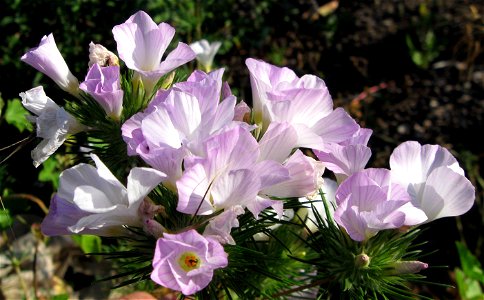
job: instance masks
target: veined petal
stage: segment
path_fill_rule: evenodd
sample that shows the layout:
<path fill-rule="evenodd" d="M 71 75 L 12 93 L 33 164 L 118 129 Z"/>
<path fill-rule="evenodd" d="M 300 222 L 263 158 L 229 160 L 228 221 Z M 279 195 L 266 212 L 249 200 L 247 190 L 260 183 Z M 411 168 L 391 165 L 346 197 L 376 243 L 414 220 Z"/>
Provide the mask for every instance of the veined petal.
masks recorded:
<path fill-rule="evenodd" d="M 314 152 L 320 161 L 324 162 L 326 167 L 327 168 L 337 174 L 343 174 L 347 176 L 364 169 L 371 155 L 371 149 L 363 145 L 353 145 L 343 146 L 334 143 L 325 145 L 325 150 L 323 151 L 314 150 Z"/>
<path fill-rule="evenodd" d="M 190 47 L 186 43 L 179 42 L 177 46 L 174 50 L 170 52 L 163 62 L 159 65 L 157 69 L 157 73 L 161 76 L 168 73 L 178 67 L 194 59 L 196 55 Z"/>
<path fill-rule="evenodd" d="M 189 214 L 205 215 L 214 212 L 211 204 L 210 203 L 210 187 L 212 178 L 210 178 L 201 164 L 196 164 L 186 171 L 180 179 L 176 182 L 178 193 L 178 198 L 177 211 Z"/>
<path fill-rule="evenodd" d="M 32 49 L 22 56 L 21 60 L 27 63 L 36 69 L 49 77 L 60 87 L 64 90 L 76 96 L 78 95 L 79 84 L 77 79 L 70 71 L 55 42 L 53 35 L 51 34 L 43 37 L 38 47 Z"/>
<path fill-rule="evenodd" d="M 425 212 L 429 221 L 444 217 L 455 216 L 461 215 L 470 210 L 474 203 L 475 199 L 475 189 L 468 179 L 452 170 L 450 167 L 444 166 L 434 169 L 427 179 L 422 196 L 415 205 Z"/>
<path fill-rule="evenodd" d="M 259 159 L 260 161 L 267 160 L 273 160 L 281 163 L 285 161 L 289 156 L 293 149 L 296 145 L 298 138 L 296 130 L 288 123 L 276 123 L 272 122 L 269 126 L 267 130 L 264 134 L 262 138 L 259 142 L 260 146 L 260 154 Z"/>
<path fill-rule="evenodd" d="M 355 121 L 348 113 L 341 108 L 336 108 L 332 113 L 318 121 L 312 128 L 313 131 L 323 138 L 324 142 L 331 142 L 338 143 L 343 141 L 353 136 L 354 133 L 360 128 Z"/>
<path fill-rule="evenodd" d="M 162 147 L 169 147 L 177 149 L 181 147 L 183 136 L 181 136 L 179 130 L 175 126 L 172 121 L 169 113 L 165 107 L 160 107 L 145 117 L 141 122 L 141 127 L 142 133 L 148 143 L 149 146 Z"/>
<path fill-rule="evenodd" d="M 222 175 L 217 178 L 212 187 L 211 195 L 213 200 L 213 204 L 216 209 L 226 208 L 237 205 L 247 206 L 250 203 L 254 201 L 260 189 L 260 181 L 255 172 L 245 169 L 241 169 L 237 170 L 234 170 Z"/>

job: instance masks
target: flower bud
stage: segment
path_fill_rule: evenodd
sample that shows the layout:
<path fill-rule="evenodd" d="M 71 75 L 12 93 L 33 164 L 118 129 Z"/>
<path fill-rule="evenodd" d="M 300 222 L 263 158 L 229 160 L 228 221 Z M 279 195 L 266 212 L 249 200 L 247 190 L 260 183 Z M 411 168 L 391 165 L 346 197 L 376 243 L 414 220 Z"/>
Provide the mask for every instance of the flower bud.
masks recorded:
<path fill-rule="evenodd" d="M 355 257 L 355 266 L 358 268 L 366 268 L 369 266 L 370 262 L 370 258 L 367 254 L 363 253 L 361 253 Z"/>
<path fill-rule="evenodd" d="M 390 275 L 394 275 L 409 274 L 417 273 L 428 268 L 428 264 L 418 261 L 398 261 L 393 264 L 394 268 L 390 271 Z"/>

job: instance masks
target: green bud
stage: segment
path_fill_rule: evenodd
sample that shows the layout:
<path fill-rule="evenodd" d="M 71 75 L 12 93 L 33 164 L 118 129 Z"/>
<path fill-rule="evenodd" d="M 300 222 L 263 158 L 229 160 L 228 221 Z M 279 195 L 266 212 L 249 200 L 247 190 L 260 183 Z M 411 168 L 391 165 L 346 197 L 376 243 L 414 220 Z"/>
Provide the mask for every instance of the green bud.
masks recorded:
<path fill-rule="evenodd" d="M 358 268 L 366 268 L 369 266 L 370 262 L 370 258 L 367 254 L 363 253 L 361 253 L 355 257 L 355 266 Z"/>

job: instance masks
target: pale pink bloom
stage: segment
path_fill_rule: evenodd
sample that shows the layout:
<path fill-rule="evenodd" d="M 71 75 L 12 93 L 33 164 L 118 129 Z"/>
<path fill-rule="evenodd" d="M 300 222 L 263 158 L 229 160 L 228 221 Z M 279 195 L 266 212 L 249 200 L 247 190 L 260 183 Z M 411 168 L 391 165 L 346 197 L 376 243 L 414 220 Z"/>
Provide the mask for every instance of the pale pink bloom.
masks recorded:
<path fill-rule="evenodd" d="M 421 145 L 415 141 L 408 141 L 398 146 L 393 152 L 390 158 L 390 165 L 393 176 L 400 184 L 404 186 L 411 197 L 413 205 L 424 211 L 428 218 L 427 222 L 444 217 L 461 215 L 468 211 L 474 204 L 475 196 L 475 189 L 471 183 L 464 175 L 464 171 L 459 165 L 457 161 L 447 149 L 437 145 Z"/>
<path fill-rule="evenodd" d="M 78 96 L 79 90 L 79 84 L 77 79 L 70 71 L 55 42 L 53 35 L 51 34 L 43 37 L 38 47 L 31 49 L 21 57 L 21 61 L 25 62 L 52 79 L 59 87 L 75 96 Z"/>
<path fill-rule="evenodd" d="M 143 200 L 154 187 L 158 185 L 166 175 L 154 169 L 144 168 L 133 168 L 127 179 L 127 187 L 125 187 L 95 155 L 90 155 L 97 167 L 87 164 L 80 164 L 61 172 L 59 187 L 53 207 L 42 223 L 42 231 L 48 235 L 55 235 L 89 233 L 104 236 L 111 236 L 122 235 L 124 231 L 124 226 L 142 226 L 142 219 L 139 213 L 139 208 Z"/>
<path fill-rule="evenodd" d="M 341 108 L 333 109 L 333 101 L 323 80 L 313 75 L 305 75 L 299 79 L 290 69 L 277 67 L 264 62 L 249 58 L 246 62 L 250 72 L 253 100 L 253 109 L 254 119 L 257 124 L 262 126 L 262 132 L 265 132 L 271 122 L 288 122 L 295 128 L 298 135 L 297 146 L 316 149 L 323 149 L 325 143 L 339 143 L 349 138 L 357 131 L 359 127 L 349 114 Z"/>
<path fill-rule="evenodd" d="M 350 237 L 356 241 L 363 241 L 368 239 L 375 235 L 381 230 L 398 228 L 405 225 L 414 225 L 422 223 L 427 219 L 424 212 L 412 205 L 410 196 L 403 187 L 393 182 L 390 171 L 385 169 L 368 169 L 355 173 L 342 182 L 338 188 L 335 196 L 338 206 L 333 217 L 337 223 L 346 230 Z"/>
<path fill-rule="evenodd" d="M 323 150 L 313 150 L 314 153 L 320 161 L 324 163 L 325 167 L 333 172 L 339 182 L 341 182 L 353 173 L 364 169 L 371 156 L 371 149 L 367 145 L 369 139 L 372 133 L 372 129 L 360 128 L 349 138 L 339 143 L 326 143 Z"/>
<path fill-rule="evenodd" d="M 192 229 L 181 233 L 175 234 L 165 233 L 162 238 L 158 239 L 153 260 L 153 270 L 151 274 L 151 279 L 155 282 L 163 286 L 173 290 L 180 291 L 185 295 L 191 295 L 203 289 L 209 285 L 213 277 L 214 270 L 228 266 L 228 256 L 221 244 L 209 237 L 205 237 Z"/>
<path fill-rule="evenodd" d="M 40 86 L 19 94 L 22 99 L 22 103 L 24 107 L 37 116 L 30 116 L 27 118 L 36 124 L 37 137 L 44 139 L 40 143 L 31 153 L 33 161 L 35 167 L 37 167 L 47 159 L 62 145 L 69 135 L 77 133 L 87 129 L 82 125 L 72 116 L 59 106 L 45 94 L 42 86 Z"/>
<path fill-rule="evenodd" d="M 149 15 L 142 11 L 138 11 L 128 19 L 125 23 L 115 26 L 112 31 L 117 44 L 117 48 L 119 56 L 125 63 L 127 67 L 138 72 L 142 77 L 145 87 L 151 88 L 147 91 L 151 92 L 151 89 L 162 76 L 182 65 L 194 59 L 196 55 L 187 44 L 181 43 L 161 61 L 164 54 L 175 34 L 175 29 L 166 23 L 156 24 Z"/>
<path fill-rule="evenodd" d="M 168 175 L 168 180 L 172 185 L 181 177 L 182 161 L 187 155 L 203 155 L 202 145 L 203 141 L 223 128 L 233 123 L 234 108 L 236 99 L 231 95 L 219 103 L 222 81 L 223 70 L 217 70 L 207 74 L 200 71 L 195 71 L 186 82 L 177 83 L 170 90 L 159 92 L 151 102 L 145 112 L 139 113 L 135 115 L 123 124 L 122 129 L 123 140 L 128 144 L 128 155 L 140 155 L 149 165 L 160 170 Z"/>
<path fill-rule="evenodd" d="M 335 173 L 338 180 L 340 182 L 354 173 L 364 169 L 371 156 L 371 150 L 369 147 L 360 144 L 343 146 L 335 143 L 325 145 L 324 151 L 313 150 L 320 161 L 324 163 L 325 167 Z"/>
<path fill-rule="evenodd" d="M 269 160 L 259 161 L 259 146 L 254 138 L 244 126 L 236 126 L 228 129 L 204 141 L 204 156 L 185 159 L 185 172 L 177 183 L 179 198 L 177 210 L 189 214 L 208 214 L 237 205 L 248 208 L 255 216 L 263 209 L 281 201 L 259 198 L 258 192 L 273 185 L 289 179 L 287 169 L 277 162 Z"/>

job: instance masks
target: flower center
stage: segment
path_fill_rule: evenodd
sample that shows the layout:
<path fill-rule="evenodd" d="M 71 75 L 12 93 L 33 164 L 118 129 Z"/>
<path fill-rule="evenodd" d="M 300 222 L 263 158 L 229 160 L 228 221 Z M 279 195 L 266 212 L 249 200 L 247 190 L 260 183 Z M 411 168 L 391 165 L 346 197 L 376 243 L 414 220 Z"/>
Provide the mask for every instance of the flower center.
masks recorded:
<path fill-rule="evenodd" d="M 184 252 L 180 257 L 178 261 L 179 264 L 182 269 L 187 272 L 196 269 L 200 267 L 201 263 L 201 261 L 197 254 L 193 252 Z"/>

